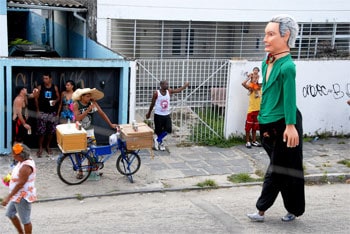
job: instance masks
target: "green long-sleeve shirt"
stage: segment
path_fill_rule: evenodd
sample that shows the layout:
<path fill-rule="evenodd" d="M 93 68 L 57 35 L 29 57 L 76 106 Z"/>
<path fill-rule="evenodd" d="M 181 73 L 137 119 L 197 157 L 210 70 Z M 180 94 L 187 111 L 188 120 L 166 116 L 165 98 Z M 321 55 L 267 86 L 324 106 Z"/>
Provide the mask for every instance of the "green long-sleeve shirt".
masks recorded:
<path fill-rule="evenodd" d="M 258 118 L 259 123 L 264 124 L 271 123 L 285 118 L 285 124 L 296 124 L 296 83 L 295 85 L 296 70 L 295 65 L 292 59 L 290 54 L 275 61 L 267 82 L 266 81 L 266 74 L 268 65 L 263 60 L 262 67 L 263 82 L 262 89 L 262 97 L 259 115 Z"/>

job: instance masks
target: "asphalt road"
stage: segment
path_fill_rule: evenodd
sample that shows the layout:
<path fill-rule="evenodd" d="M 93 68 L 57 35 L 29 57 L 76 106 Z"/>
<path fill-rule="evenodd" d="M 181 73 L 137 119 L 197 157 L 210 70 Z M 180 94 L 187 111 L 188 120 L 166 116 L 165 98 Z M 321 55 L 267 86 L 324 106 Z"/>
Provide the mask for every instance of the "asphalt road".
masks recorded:
<path fill-rule="evenodd" d="M 272 208 L 266 212 L 265 223 L 253 223 L 246 217 L 246 213 L 255 211 L 255 202 L 261 191 L 261 186 L 257 185 L 208 190 L 146 193 L 88 198 L 83 200 L 73 199 L 37 203 L 33 203 L 32 214 L 33 232 L 42 234 L 51 233 L 57 234 L 62 233 L 143 233 L 206 233 L 347 233 L 350 228 L 350 203 L 349 199 L 350 189 L 350 184 L 329 184 L 321 185 L 306 186 L 306 213 L 294 221 L 286 223 L 279 220 L 285 213 L 280 195 Z M 0 234 L 7 234 L 15 233 L 13 226 L 4 215 L 5 210 L 2 206 L 0 210 Z"/>

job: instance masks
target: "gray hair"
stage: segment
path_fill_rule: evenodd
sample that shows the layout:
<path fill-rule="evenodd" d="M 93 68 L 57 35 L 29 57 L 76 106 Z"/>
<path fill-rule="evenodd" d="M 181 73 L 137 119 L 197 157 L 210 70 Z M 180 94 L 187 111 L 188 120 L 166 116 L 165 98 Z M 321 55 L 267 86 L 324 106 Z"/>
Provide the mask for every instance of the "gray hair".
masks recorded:
<path fill-rule="evenodd" d="M 281 14 L 273 17 L 270 21 L 270 22 L 279 23 L 279 29 L 281 36 L 285 36 L 286 32 L 289 31 L 290 33 L 289 39 L 288 40 L 288 44 L 289 48 L 291 48 L 295 47 L 295 44 L 296 38 L 298 34 L 299 28 L 298 24 L 293 17 L 290 16 L 286 14 Z"/>

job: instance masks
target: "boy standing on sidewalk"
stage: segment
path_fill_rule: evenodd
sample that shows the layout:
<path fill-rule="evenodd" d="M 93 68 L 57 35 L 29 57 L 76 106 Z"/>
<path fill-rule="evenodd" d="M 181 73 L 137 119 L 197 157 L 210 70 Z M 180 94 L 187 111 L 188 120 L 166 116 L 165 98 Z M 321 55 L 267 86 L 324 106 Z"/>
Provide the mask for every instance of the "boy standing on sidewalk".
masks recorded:
<path fill-rule="evenodd" d="M 253 72 L 247 76 L 248 78 L 244 81 L 242 82 L 242 86 L 248 90 L 249 92 L 249 103 L 247 116 L 245 125 L 246 139 L 246 147 L 250 149 L 252 145 L 258 147 L 262 145 L 257 141 L 256 137 L 256 133 L 258 129 L 259 131 L 259 123 L 257 117 L 259 113 L 260 108 L 261 96 L 261 90 L 260 92 L 261 87 L 258 83 L 259 79 L 259 71 L 260 71 L 258 67 L 254 67 Z M 250 142 L 250 130 L 252 133 L 252 142 Z"/>
<path fill-rule="evenodd" d="M 168 89 L 168 81 L 164 80 L 160 82 L 160 89 L 155 91 L 153 94 L 151 104 L 148 112 L 146 115 L 146 119 L 149 119 L 152 111 L 155 106 L 154 120 L 156 137 L 154 140 L 154 150 L 160 150 L 164 151 L 165 147 L 163 141 L 164 138 L 167 134 L 172 132 L 172 123 L 170 115 L 170 96 L 175 93 L 179 93 L 189 86 L 189 82 L 186 82 L 182 87 L 175 89 Z"/>

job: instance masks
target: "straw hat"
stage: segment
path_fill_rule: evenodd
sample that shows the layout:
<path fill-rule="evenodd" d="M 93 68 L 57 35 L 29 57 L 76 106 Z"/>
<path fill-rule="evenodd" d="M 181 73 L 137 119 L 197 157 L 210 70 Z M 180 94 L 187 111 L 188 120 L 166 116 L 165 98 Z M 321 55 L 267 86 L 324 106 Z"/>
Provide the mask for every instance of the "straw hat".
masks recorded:
<path fill-rule="evenodd" d="M 96 100 L 102 99 L 104 97 L 104 93 L 100 91 L 95 88 L 92 89 L 88 88 L 84 88 L 82 89 L 78 89 L 73 93 L 72 97 L 73 101 L 77 101 L 80 100 L 81 96 L 89 93 L 91 95 L 91 99 Z"/>

